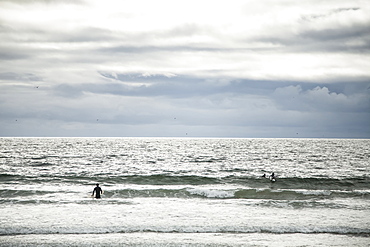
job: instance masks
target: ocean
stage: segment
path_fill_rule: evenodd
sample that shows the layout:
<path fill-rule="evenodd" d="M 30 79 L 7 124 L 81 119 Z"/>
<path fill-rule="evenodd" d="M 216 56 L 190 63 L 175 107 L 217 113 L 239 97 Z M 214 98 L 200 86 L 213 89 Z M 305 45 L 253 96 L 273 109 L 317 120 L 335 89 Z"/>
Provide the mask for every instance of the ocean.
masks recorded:
<path fill-rule="evenodd" d="M 370 228 L 370 140 L 354 139 L 234 139 L 202 138 L 0 138 L 0 246 L 272 246 L 369 246 Z M 90 196 L 97 182 L 104 192 L 100 200 Z M 274 171 L 277 182 L 271 183 L 268 177 Z"/>

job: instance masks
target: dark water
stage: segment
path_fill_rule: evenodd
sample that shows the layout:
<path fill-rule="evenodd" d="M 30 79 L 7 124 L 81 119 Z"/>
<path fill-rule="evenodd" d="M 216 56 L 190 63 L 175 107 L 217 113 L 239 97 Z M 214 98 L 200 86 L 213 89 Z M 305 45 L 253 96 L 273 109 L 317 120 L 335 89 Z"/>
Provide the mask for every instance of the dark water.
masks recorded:
<path fill-rule="evenodd" d="M 0 165 L 0 222 L 0 246 L 92 246 L 216 246 L 268 246 L 272 241 L 280 246 L 366 246 L 370 231 L 370 177 L 369 173 L 370 149 L 370 140 L 326 139 L 204 139 L 108 138 L 0 138 Z M 91 192 L 97 182 L 105 191 L 101 200 L 91 199 Z M 275 172 L 278 180 L 274 183 L 260 175 Z"/>

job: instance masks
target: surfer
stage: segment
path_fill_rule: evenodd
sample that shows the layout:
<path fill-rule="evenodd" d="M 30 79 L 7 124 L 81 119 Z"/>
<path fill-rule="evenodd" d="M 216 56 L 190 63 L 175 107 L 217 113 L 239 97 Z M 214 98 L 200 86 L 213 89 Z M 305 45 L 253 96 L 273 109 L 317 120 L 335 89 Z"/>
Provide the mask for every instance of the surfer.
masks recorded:
<path fill-rule="evenodd" d="M 271 182 L 275 182 L 276 180 L 276 178 L 274 172 L 270 175 L 270 180 Z"/>
<path fill-rule="evenodd" d="M 94 196 L 94 192 L 95 194 L 95 198 L 99 199 L 101 198 L 101 194 L 103 194 L 103 190 L 99 187 L 99 184 L 96 184 L 96 186 L 93 191 L 92 196 L 93 198 Z"/>
<path fill-rule="evenodd" d="M 272 174 L 268 177 L 266 176 L 268 175 L 264 174 L 261 176 L 264 178 L 269 178 L 271 182 L 275 182 L 276 180 L 276 178 L 274 172 L 272 172 Z"/>

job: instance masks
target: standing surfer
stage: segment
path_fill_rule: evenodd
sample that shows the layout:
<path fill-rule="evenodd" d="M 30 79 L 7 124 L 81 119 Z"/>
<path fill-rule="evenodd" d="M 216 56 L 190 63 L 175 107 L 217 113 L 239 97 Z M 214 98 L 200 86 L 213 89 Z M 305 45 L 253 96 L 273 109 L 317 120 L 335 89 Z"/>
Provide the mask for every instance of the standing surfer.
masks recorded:
<path fill-rule="evenodd" d="M 100 199 L 101 198 L 101 194 L 103 194 L 103 190 L 99 187 L 99 184 L 96 184 L 96 186 L 93 191 L 92 196 L 93 197 L 94 197 L 94 193 L 95 193 L 95 197 L 96 199 Z"/>

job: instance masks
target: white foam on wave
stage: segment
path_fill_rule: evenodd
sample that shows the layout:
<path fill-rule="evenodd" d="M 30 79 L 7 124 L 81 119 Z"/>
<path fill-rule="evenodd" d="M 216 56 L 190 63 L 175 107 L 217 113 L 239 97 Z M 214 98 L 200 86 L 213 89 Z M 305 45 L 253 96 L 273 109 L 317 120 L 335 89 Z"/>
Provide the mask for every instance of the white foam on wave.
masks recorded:
<path fill-rule="evenodd" d="M 188 192 L 194 195 L 198 195 L 203 196 L 209 198 L 233 198 L 234 196 L 235 190 L 221 190 L 217 189 L 201 188 L 190 188 L 192 189 L 187 189 Z"/>
<path fill-rule="evenodd" d="M 297 190 L 298 193 L 301 193 L 305 195 L 321 195 L 328 196 L 332 194 L 332 192 L 327 190 Z"/>

